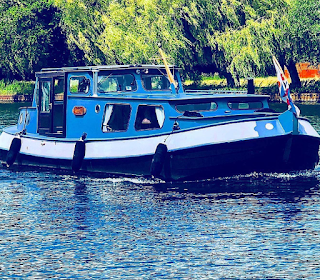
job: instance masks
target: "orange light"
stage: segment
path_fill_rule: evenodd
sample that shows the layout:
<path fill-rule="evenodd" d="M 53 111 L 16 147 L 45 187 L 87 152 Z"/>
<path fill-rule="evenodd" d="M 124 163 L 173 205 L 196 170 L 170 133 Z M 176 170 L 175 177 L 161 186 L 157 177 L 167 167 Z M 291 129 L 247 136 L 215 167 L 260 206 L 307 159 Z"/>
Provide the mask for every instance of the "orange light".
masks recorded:
<path fill-rule="evenodd" d="M 83 116 L 85 115 L 87 110 L 86 109 L 85 107 L 81 106 L 75 106 L 72 111 L 75 116 Z"/>

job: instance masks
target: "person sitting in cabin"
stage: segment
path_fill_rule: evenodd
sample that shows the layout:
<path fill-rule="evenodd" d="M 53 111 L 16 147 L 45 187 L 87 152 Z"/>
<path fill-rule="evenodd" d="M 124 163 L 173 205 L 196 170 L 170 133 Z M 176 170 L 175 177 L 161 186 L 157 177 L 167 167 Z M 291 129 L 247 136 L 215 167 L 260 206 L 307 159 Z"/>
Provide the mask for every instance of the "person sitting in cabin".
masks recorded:
<path fill-rule="evenodd" d="M 136 120 L 135 125 L 136 130 L 155 129 L 161 128 L 160 127 L 157 118 L 154 106 L 141 105 L 138 109 L 137 116 Z"/>
<path fill-rule="evenodd" d="M 82 92 L 87 93 L 89 90 L 90 80 L 85 78 L 84 78 L 80 80 L 79 83 L 78 92 Z"/>

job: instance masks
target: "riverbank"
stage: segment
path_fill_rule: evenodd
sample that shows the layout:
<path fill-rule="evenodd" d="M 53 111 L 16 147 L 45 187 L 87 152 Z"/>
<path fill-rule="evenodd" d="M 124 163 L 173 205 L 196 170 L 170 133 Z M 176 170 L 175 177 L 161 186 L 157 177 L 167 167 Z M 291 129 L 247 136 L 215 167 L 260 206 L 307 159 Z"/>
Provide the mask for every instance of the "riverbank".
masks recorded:
<path fill-rule="evenodd" d="M 33 81 L 19 81 L 5 82 L 4 80 L 0 80 L 0 102 L 2 103 L 19 102 L 25 102 L 32 101 L 35 82 Z"/>
<path fill-rule="evenodd" d="M 33 98 L 33 96 L 31 95 L 20 95 L 14 94 L 16 95 L 0 95 L 0 103 L 5 103 L 22 102 L 31 102 Z"/>

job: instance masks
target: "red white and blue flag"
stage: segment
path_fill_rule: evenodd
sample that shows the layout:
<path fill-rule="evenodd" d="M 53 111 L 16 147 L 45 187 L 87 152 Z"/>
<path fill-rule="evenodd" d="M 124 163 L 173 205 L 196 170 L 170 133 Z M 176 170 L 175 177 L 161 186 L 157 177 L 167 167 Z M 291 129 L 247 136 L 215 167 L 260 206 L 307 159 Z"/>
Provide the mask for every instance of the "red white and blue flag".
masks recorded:
<path fill-rule="evenodd" d="M 275 57 L 273 55 L 273 61 L 276 69 L 278 81 L 279 91 L 281 99 L 288 105 L 288 110 L 292 111 L 294 113 L 298 116 L 300 115 L 300 111 L 298 107 L 294 105 L 293 101 L 290 94 L 289 84 L 279 63 Z"/>

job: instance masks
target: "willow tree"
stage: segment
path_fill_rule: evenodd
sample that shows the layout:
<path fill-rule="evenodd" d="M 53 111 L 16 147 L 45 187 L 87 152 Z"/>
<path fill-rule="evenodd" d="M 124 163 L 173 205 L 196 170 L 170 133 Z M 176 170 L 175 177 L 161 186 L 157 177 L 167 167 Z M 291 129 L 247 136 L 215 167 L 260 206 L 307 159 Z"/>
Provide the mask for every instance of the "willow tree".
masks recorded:
<path fill-rule="evenodd" d="M 234 85 L 234 78 L 251 76 L 263 71 L 266 67 L 271 51 L 269 39 L 271 27 L 274 23 L 274 14 L 281 12 L 284 0 L 250 0 L 170 0 L 98 0 L 94 1 L 84 0 L 71 0 L 67 1 L 55 0 L 56 5 L 63 11 L 63 23 L 68 36 L 69 43 L 74 43 L 84 52 L 88 63 L 98 64 L 103 63 L 131 63 L 149 63 L 157 58 L 157 43 L 161 42 L 172 62 L 182 67 L 191 75 L 198 72 L 217 72 L 227 78 L 229 85 Z"/>
<path fill-rule="evenodd" d="M 214 1 L 204 0 L 202 1 L 197 1 L 196 9 L 193 9 L 191 13 L 186 13 L 184 18 L 186 21 L 184 30 L 192 37 L 197 52 L 202 58 L 202 63 L 199 65 L 202 72 L 205 68 L 214 70 L 227 78 L 229 85 L 234 85 L 233 79 L 238 80 L 239 77 L 251 77 L 266 70 L 266 57 L 271 57 L 271 51 L 269 46 L 270 28 L 273 24 L 274 20 L 274 14 L 278 12 L 284 0 L 277 0 L 271 1 L 267 0 L 253 1 L 229 0 L 222 0 Z"/>
<path fill-rule="evenodd" d="M 38 71 L 43 67 L 51 66 L 56 67 L 68 64 L 69 51 L 66 43 L 66 39 L 60 27 L 60 17 L 57 8 L 53 5 L 52 1 L 44 0 L 38 0 L 34 1 L 30 0 L 13 0 L 9 1 L 0 1 L 0 56 L 1 74 L 2 78 L 13 79 L 34 79 L 34 71 Z"/>
<path fill-rule="evenodd" d="M 308 61 L 312 63 L 319 64 L 320 60 L 320 1 L 310 0 L 287 0 L 288 8 L 285 12 L 275 23 L 273 33 L 273 50 L 279 58 L 279 62 L 283 65 L 286 65 L 291 77 L 293 87 L 300 87 L 301 84 L 297 70 L 295 66 L 297 62 L 304 62 Z"/>
<path fill-rule="evenodd" d="M 128 63 L 132 64 L 139 63 L 151 63 L 152 58 L 155 58 L 157 49 L 157 43 L 161 42 L 172 58 L 176 61 L 179 50 L 185 48 L 187 42 L 181 33 L 181 29 L 177 22 L 172 5 L 169 1 L 156 0 L 102 1 L 104 0 L 92 1 L 80 0 L 64 1 L 56 0 L 56 4 L 63 12 L 63 21 L 65 29 L 68 33 L 69 42 L 73 42 L 83 50 L 88 63 L 98 64 L 103 63 L 114 63 L 121 64 Z"/>

